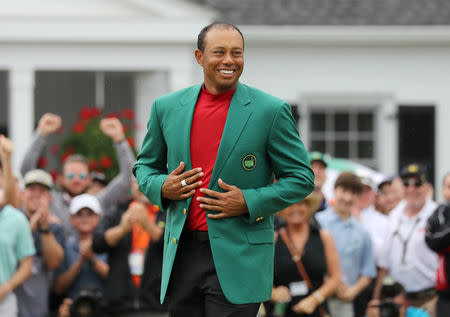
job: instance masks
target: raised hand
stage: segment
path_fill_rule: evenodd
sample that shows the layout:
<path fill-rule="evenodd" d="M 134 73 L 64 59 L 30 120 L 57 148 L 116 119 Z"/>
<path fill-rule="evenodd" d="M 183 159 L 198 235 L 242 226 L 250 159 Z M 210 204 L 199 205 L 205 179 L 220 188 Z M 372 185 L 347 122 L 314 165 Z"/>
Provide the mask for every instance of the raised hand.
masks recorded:
<path fill-rule="evenodd" d="M 196 168 L 183 172 L 185 167 L 184 162 L 180 162 L 180 165 L 168 175 L 162 186 L 162 197 L 171 200 L 179 200 L 186 199 L 194 195 L 196 188 L 202 185 L 202 181 L 198 180 L 204 175 L 201 168 Z"/>
<path fill-rule="evenodd" d="M 108 136 L 116 143 L 121 142 L 125 137 L 124 130 L 122 125 L 118 118 L 105 118 L 100 121 L 100 128 L 102 132 Z"/>
<path fill-rule="evenodd" d="M 43 136 L 48 136 L 48 135 L 57 131 L 61 128 L 62 124 L 62 122 L 61 117 L 55 114 L 49 113 L 45 113 L 41 118 L 39 121 L 38 127 L 37 129 L 39 133 Z"/>
<path fill-rule="evenodd" d="M 207 196 L 209 196 L 213 198 L 199 197 L 197 198 L 200 203 L 200 208 L 220 212 L 217 214 L 209 214 L 208 217 L 212 219 L 220 219 L 229 217 L 233 217 L 248 213 L 248 208 L 243 194 L 241 190 L 236 186 L 230 185 L 219 179 L 218 181 L 219 187 L 223 189 L 226 192 L 218 192 L 208 189 L 201 188 L 200 191 Z"/>
<path fill-rule="evenodd" d="M 0 158 L 3 160 L 8 159 L 10 158 L 14 148 L 14 146 L 11 140 L 7 138 L 3 135 L 0 135 Z"/>

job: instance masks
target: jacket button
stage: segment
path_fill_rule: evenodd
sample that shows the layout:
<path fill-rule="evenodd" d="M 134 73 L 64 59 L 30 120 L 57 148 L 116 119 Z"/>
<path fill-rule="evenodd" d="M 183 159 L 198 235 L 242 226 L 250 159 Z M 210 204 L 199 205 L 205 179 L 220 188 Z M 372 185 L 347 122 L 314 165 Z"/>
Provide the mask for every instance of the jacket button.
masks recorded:
<path fill-rule="evenodd" d="M 185 207 L 183 210 L 184 215 L 186 215 L 187 211 Z"/>
<path fill-rule="evenodd" d="M 257 223 L 258 222 L 264 219 L 262 218 L 264 217 L 259 217 L 257 218 L 256 219 Z"/>
<path fill-rule="evenodd" d="M 173 238 L 174 245 L 175 244 L 177 243 L 177 239 L 175 238 Z"/>

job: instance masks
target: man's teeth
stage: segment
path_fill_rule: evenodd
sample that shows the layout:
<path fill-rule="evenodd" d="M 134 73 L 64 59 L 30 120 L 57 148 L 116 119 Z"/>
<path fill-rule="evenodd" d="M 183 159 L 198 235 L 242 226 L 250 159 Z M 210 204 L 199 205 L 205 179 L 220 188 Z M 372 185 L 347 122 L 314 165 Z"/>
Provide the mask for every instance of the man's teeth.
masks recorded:
<path fill-rule="evenodd" d="M 226 74 L 232 74 L 233 72 L 233 70 L 220 70 L 221 73 Z"/>

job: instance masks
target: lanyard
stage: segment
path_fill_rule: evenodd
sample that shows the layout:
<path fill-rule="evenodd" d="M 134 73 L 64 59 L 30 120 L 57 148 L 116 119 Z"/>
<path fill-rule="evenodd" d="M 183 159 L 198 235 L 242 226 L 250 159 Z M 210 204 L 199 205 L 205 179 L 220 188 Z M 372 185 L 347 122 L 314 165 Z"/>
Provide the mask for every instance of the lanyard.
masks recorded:
<path fill-rule="evenodd" d="M 401 263 L 404 264 L 405 264 L 406 256 L 406 251 L 409 241 L 412 236 L 414 232 L 416 227 L 420 221 L 420 218 L 417 218 L 412 227 L 405 240 L 400 236 L 399 229 L 402 225 L 402 220 L 399 221 L 399 226 L 398 224 L 397 228 L 393 234 L 393 238 L 397 236 L 399 240 L 402 244 L 403 246 L 402 255 L 402 259 Z"/>

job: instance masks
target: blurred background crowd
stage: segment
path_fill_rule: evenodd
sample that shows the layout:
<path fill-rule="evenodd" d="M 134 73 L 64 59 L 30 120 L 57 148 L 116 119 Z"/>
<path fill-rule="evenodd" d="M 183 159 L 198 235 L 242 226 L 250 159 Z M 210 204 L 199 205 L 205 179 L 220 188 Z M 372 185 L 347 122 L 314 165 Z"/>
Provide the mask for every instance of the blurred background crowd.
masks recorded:
<path fill-rule="evenodd" d="M 59 172 L 51 174 L 42 168 L 42 156 L 48 147 L 49 136 L 58 132 L 64 124 L 58 114 L 46 113 L 40 119 L 32 141 L 20 163 L 20 176 L 14 175 L 11 160 L 15 145 L 2 134 L 0 141 L 1 167 L 0 189 L 0 312 L 5 316 L 61 316 L 133 316 L 136 312 L 148 316 L 166 316 L 166 303 L 159 304 L 159 296 L 165 215 L 140 192 L 131 171 L 135 158 L 134 150 L 126 136 L 126 127 L 117 116 L 102 117 L 100 113 L 81 119 L 84 125 L 92 125 L 92 131 L 73 131 L 84 143 L 85 150 L 66 152 L 74 144 L 66 143 Z M 320 152 L 313 151 L 308 154 L 315 174 L 315 190 L 310 196 L 275 215 L 275 266 L 272 298 L 260 307 L 261 316 L 435 316 L 443 316 L 449 313 L 449 292 L 448 277 L 450 174 L 442 175 L 441 205 L 434 200 L 436 196 L 424 165 L 413 163 L 403 166 L 399 174 L 382 177 L 371 169 L 363 168 L 329 172 L 331 157 Z M 102 143 L 96 137 L 86 138 L 87 133 L 101 133 L 109 142 L 103 150 L 116 152 L 109 164 L 95 165 L 87 158 Z M 324 191 L 330 174 L 332 178 L 331 190 Z M 106 171 L 112 168 L 115 163 L 118 170 L 110 175 Z"/>

